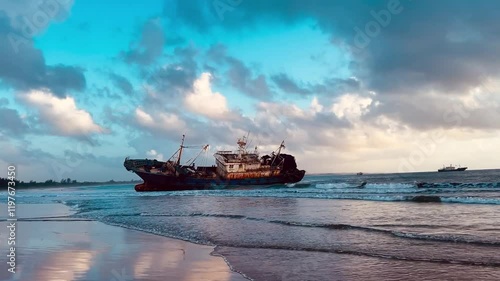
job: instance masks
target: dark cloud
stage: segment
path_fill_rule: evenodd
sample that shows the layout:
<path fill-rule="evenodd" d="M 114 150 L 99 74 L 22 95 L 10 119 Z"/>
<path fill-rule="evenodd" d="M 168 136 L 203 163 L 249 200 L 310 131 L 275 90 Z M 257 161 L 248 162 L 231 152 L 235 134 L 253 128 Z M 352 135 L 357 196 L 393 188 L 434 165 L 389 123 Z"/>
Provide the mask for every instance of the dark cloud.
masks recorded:
<path fill-rule="evenodd" d="M 370 117 L 385 115 L 422 130 L 438 127 L 449 128 L 442 115 L 450 104 L 460 104 L 455 98 L 469 93 L 471 89 L 482 86 L 489 79 L 496 79 L 500 73 L 500 29 L 497 12 L 500 8 L 500 2 L 485 0 L 474 1 L 456 0 L 431 1 L 427 0 L 416 1 L 404 0 L 396 1 L 378 0 L 366 1 L 356 0 L 347 2 L 323 0 L 312 1 L 266 0 L 243 1 L 239 5 L 225 12 L 222 21 L 210 1 L 191 2 L 168 0 L 176 12 L 164 14 L 204 34 L 209 34 L 214 30 L 221 29 L 236 34 L 242 30 L 251 30 L 256 27 L 272 29 L 274 25 L 291 25 L 315 21 L 317 27 L 331 37 L 331 42 L 346 51 L 351 57 L 350 71 L 357 79 L 328 79 L 317 85 L 305 84 L 282 73 L 271 76 L 272 81 L 284 92 L 301 95 L 313 94 L 334 94 L 349 91 L 374 91 L 382 102 L 380 107 L 374 110 Z M 497 127 L 491 122 L 499 108 L 484 104 L 478 109 L 469 109 L 471 117 L 462 121 L 459 125 L 486 128 Z M 233 80 L 248 73 L 241 65 L 233 63 Z M 224 48 L 219 47 L 212 50 L 213 58 L 223 58 Z M 396 13 L 388 13 L 390 3 L 398 3 Z M 440 98 L 431 97 L 427 93 L 433 93 Z"/>
<path fill-rule="evenodd" d="M 114 73 L 110 73 L 109 75 L 111 80 L 116 87 L 121 90 L 123 94 L 128 95 L 132 95 L 134 90 L 133 87 L 133 86 L 128 79 L 120 75 Z"/>
<path fill-rule="evenodd" d="M 68 91 L 73 90 L 80 91 L 85 89 L 86 85 L 85 77 L 81 68 L 71 66 L 61 65 L 47 66 L 42 52 L 34 47 L 32 40 L 25 37 L 17 30 L 10 25 L 10 21 L 4 12 L 0 12 L 0 78 L 3 82 L 20 90 L 24 90 L 46 88 L 50 89 L 53 93 L 60 97 L 65 96 Z"/>
<path fill-rule="evenodd" d="M 306 95 L 311 93 L 311 91 L 305 87 L 303 87 L 299 85 L 287 75 L 285 73 L 281 73 L 276 75 L 271 76 L 271 80 L 283 91 L 287 93 L 293 93 L 297 94 Z"/>
<path fill-rule="evenodd" d="M 191 89 L 194 81 L 196 80 L 198 71 L 198 65 L 196 60 L 199 50 L 190 45 L 182 47 L 176 47 L 173 52 L 173 53 L 169 58 L 171 62 L 160 67 L 154 68 L 144 68 L 142 71 L 142 77 L 155 88 L 160 95 L 170 99 L 166 102 L 171 102 L 170 98 L 182 94 L 187 90 Z"/>
<path fill-rule="evenodd" d="M 333 44 L 345 43 L 354 53 L 355 58 L 359 59 L 359 65 L 353 70 L 357 76 L 367 81 L 367 86 L 383 94 L 388 93 L 416 92 L 420 89 L 436 89 L 450 93 L 461 94 L 467 89 L 481 83 L 485 77 L 498 74 L 500 62 L 498 52 L 500 45 L 500 29 L 496 12 L 500 7 L 500 3 L 486 0 L 472 2 L 463 0 L 455 1 L 415 1 L 399 0 L 401 13 L 391 14 L 389 20 L 381 26 L 374 36 L 367 36 L 367 45 L 359 39 L 356 27 L 363 31 L 370 22 L 377 23 L 373 13 L 381 13 L 385 15 L 390 1 L 379 0 L 369 1 L 352 1 L 346 2 L 322 0 L 318 1 L 256 0 L 245 1 L 226 14 L 224 21 L 217 20 L 211 1 L 200 1 L 194 2 L 176 1 L 176 19 L 199 30 L 207 32 L 214 26 L 235 31 L 242 28 L 251 28 L 259 24 L 280 23 L 290 24 L 313 18 L 322 30 L 331 35 Z"/>
<path fill-rule="evenodd" d="M 191 87 L 193 82 L 196 77 L 196 72 L 194 72 L 192 68 L 186 68 L 184 64 L 180 63 L 173 63 L 175 64 L 166 65 L 158 69 L 149 77 L 149 81 L 153 83 L 163 93 L 168 95 L 169 94 L 178 93 L 178 89 L 187 89 Z"/>
<path fill-rule="evenodd" d="M 473 3 L 466 1 L 441 1 L 437 2 L 423 1 L 415 1 L 407 4 L 406 9 L 398 16 L 382 31 L 380 36 L 371 40 L 370 44 L 366 47 L 368 55 L 363 66 L 368 70 L 367 75 L 371 87 L 383 94 L 387 93 L 398 94 L 426 92 L 431 90 L 438 91 L 448 94 L 465 94 L 470 89 L 479 85 L 490 76 L 496 76 L 499 72 L 500 59 L 497 54 L 500 46 L 500 36 L 497 21 L 497 16 L 490 12 L 500 7 L 498 3 L 490 1 L 477 1 Z"/>
<path fill-rule="evenodd" d="M 228 57 L 227 62 L 229 66 L 229 69 L 227 73 L 231 85 L 243 93 L 251 97 L 259 99 L 270 99 L 272 95 L 267 82 L 267 78 L 263 74 L 258 75 L 254 75 L 252 70 L 248 67 L 240 60 L 236 59 L 237 58 Z"/>
<path fill-rule="evenodd" d="M 360 81 L 355 78 L 329 78 L 325 79 L 322 83 L 318 84 L 312 85 L 313 92 L 319 95 L 334 95 L 342 94 L 348 92 L 355 91 L 355 92 L 363 90 Z"/>
<path fill-rule="evenodd" d="M 0 108 L 0 130 L 4 135 L 13 136 L 19 136 L 24 134 L 29 131 L 29 126 L 25 123 L 16 110 L 7 108 Z"/>
<path fill-rule="evenodd" d="M 121 53 L 125 62 L 142 65 L 148 65 L 154 62 L 157 58 L 161 56 L 166 42 L 166 36 L 160 20 L 159 18 L 154 18 L 147 21 L 141 28 L 140 37 L 136 41 L 132 42 L 129 50 Z"/>
<path fill-rule="evenodd" d="M 50 89 L 51 89 L 54 94 L 61 97 L 65 95 L 68 90 L 74 90 L 81 91 L 86 88 L 86 80 L 82 68 L 70 66 L 60 65 L 54 66 L 48 66 L 46 69 L 46 74 L 45 81 L 42 81 L 41 86 L 45 86 Z"/>
<path fill-rule="evenodd" d="M 167 17 L 174 18 L 177 22 L 182 22 L 192 27 L 201 32 L 206 32 L 211 30 L 215 26 L 234 31 L 252 28 L 259 24 L 278 23 L 292 24 L 301 21 L 312 18 L 317 19 L 321 28 L 330 30 L 337 29 L 344 25 L 356 24 L 362 16 L 356 13 L 367 12 L 368 17 L 371 9 L 378 6 L 382 7 L 386 7 L 386 1 L 378 0 L 368 2 L 359 0 L 350 1 L 347 3 L 339 1 L 319 0 L 315 1 L 285 0 L 265 1 L 267 0 L 241 1 L 239 5 L 231 5 L 231 2 L 236 2 L 238 1 L 226 1 L 231 7 L 224 14 L 222 19 L 219 15 L 213 1 L 196 0 L 188 2 L 177 0 L 165 0 L 165 9 L 164 13 Z"/>
<path fill-rule="evenodd" d="M 225 46 L 221 44 L 217 44 L 210 47 L 207 53 L 209 59 L 217 64 L 221 68 L 227 68 L 226 76 L 229 84 L 242 93 L 257 99 L 268 100 L 272 98 L 272 94 L 267 81 L 267 77 L 261 74 L 254 74 L 254 71 L 240 60 L 234 57 L 227 55 L 227 50 Z"/>
<path fill-rule="evenodd" d="M 361 88 L 360 82 L 354 78 L 341 79 L 343 78 L 329 78 L 325 80 L 318 84 L 314 84 L 298 82 L 293 79 L 285 73 L 282 73 L 271 76 L 271 80 L 284 92 L 288 94 L 328 96 L 335 96 L 350 91 L 359 91 Z"/>

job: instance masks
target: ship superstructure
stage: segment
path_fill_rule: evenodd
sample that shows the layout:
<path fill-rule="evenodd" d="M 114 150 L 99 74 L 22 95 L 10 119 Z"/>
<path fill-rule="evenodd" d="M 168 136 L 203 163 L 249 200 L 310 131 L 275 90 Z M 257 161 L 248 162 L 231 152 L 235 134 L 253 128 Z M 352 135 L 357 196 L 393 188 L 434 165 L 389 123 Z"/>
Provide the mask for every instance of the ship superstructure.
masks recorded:
<path fill-rule="evenodd" d="M 461 167 L 459 166 L 458 168 L 450 164 L 450 165 L 445 167 L 444 165 L 443 168 L 439 169 L 438 168 L 438 172 L 449 172 L 460 171 L 464 171 L 468 168 L 466 167 Z"/>

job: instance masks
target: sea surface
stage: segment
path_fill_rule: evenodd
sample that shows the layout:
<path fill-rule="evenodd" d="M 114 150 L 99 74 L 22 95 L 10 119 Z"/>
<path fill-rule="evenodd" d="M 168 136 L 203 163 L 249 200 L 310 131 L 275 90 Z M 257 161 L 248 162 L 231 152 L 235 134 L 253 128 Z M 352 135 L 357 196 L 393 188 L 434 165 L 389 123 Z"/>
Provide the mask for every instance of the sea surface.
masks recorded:
<path fill-rule="evenodd" d="M 95 220 L 109 224 L 203 244 L 216 246 L 213 254 L 223 256 L 232 269 L 254 280 L 500 280 L 500 170 L 464 171 L 466 172 L 345 175 L 331 174 L 307 175 L 302 182 L 292 185 L 277 185 L 262 187 L 249 187 L 224 190 L 136 193 L 131 185 L 115 185 L 18 191 L 17 199 L 21 203 L 64 203 L 76 211 L 74 217 Z"/>

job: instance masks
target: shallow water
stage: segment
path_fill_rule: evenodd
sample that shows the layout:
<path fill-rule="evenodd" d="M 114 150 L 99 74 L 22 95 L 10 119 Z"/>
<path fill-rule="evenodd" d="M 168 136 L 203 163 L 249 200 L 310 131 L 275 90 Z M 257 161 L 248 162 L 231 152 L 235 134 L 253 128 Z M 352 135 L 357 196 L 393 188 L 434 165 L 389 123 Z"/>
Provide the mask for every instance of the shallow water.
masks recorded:
<path fill-rule="evenodd" d="M 303 182 L 294 185 L 230 190 L 136 193 L 131 185 L 51 189 L 19 192 L 18 199 L 25 203 L 63 202 L 77 212 L 74 216 L 204 244 L 217 246 L 216 252 L 225 256 L 233 268 L 256 280 L 496 280 L 500 280 L 500 205 L 500 170 L 449 173 L 382 174 L 357 176 L 349 175 L 324 175 L 306 176 Z M 441 202 L 416 203 L 415 198 L 430 198 Z M 425 182 L 424 188 L 417 188 L 414 182 Z M 357 188 L 362 181 L 368 182 L 365 188 Z"/>

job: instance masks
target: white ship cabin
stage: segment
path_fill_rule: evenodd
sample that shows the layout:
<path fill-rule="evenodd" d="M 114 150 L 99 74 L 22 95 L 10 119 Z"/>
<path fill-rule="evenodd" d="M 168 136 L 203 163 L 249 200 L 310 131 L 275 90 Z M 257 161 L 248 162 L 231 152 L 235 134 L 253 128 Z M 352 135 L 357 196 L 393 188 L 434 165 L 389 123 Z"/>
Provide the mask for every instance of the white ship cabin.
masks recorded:
<path fill-rule="evenodd" d="M 234 173 L 239 173 L 258 172 L 264 170 L 269 170 L 270 166 L 270 163 L 262 163 L 260 159 L 257 150 L 253 152 L 247 152 L 246 147 L 247 143 L 245 137 L 238 139 L 238 151 L 217 151 L 214 155 L 216 162 L 217 170 L 218 174 L 223 175 Z"/>

